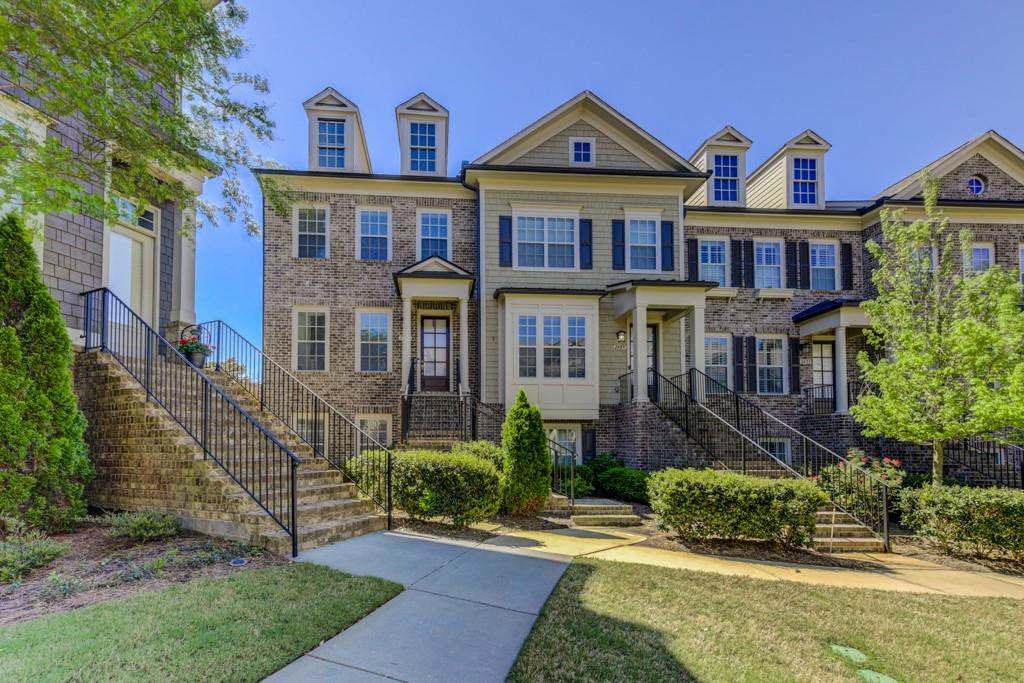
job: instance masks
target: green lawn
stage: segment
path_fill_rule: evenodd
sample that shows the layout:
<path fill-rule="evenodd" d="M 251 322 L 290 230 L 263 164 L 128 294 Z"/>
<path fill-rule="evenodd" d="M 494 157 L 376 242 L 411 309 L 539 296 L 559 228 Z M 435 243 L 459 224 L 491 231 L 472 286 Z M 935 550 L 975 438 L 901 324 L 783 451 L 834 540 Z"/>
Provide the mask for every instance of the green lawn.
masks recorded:
<path fill-rule="evenodd" d="M 259 681 L 363 617 L 400 592 L 401 586 L 381 579 L 356 577 L 317 565 L 299 563 L 266 569 L 242 571 L 235 575 L 198 580 L 0 629 L 0 679 L 7 681 Z"/>
<path fill-rule="evenodd" d="M 657 681 L 857 681 L 857 667 L 831 652 L 830 643 L 858 648 L 870 658 L 860 666 L 886 674 L 900 681 L 997 681 L 1020 680 L 1024 657 L 1019 641 L 1020 626 L 1024 625 L 1024 601 L 994 598 L 967 598 L 836 588 L 708 574 L 624 563 L 586 559 L 573 562 L 544 608 L 508 680 L 514 683 Z"/>

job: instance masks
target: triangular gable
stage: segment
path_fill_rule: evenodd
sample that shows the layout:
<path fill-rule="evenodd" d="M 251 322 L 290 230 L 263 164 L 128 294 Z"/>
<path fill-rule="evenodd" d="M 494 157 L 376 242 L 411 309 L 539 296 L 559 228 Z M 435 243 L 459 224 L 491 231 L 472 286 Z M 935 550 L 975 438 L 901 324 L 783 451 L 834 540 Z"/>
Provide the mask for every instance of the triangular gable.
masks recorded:
<path fill-rule="evenodd" d="M 505 165 L 514 161 L 581 119 L 630 152 L 654 170 L 700 172 L 673 150 L 617 111 L 590 91 L 583 91 L 475 160 L 473 164 Z"/>
<path fill-rule="evenodd" d="M 421 260 L 397 272 L 396 276 L 411 275 L 417 274 L 420 275 L 430 274 L 453 275 L 472 277 L 471 273 L 460 266 L 439 256 L 432 256 Z"/>
<path fill-rule="evenodd" d="M 348 110 L 358 112 L 358 107 L 350 100 L 345 97 L 332 87 L 328 87 L 307 100 L 303 103 L 303 107 L 308 109 L 313 108 L 317 109 L 321 108 L 330 109 Z"/>
<path fill-rule="evenodd" d="M 694 153 L 689 156 L 690 160 L 695 163 L 698 158 L 708 146 L 724 146 L 747 149 L 752 145 L 752 141 L 736 129 L 730 125 L 727 125 L 711 136 L 704 140 Z"/>
<path fill-rule="evenodd" d="M 831 144 L 811 129 L 807 129 L 790 139 L 749 174 L 747 178 L 748 184 L 763 172 L 769 168 L 784 154 L 789 150 L 808 150 L 826 152 L 831 149 Z"/>
<path fill-rule="evenodd" d="M 975 155 L 980 155 L 1019 183 L 1024 183 L 1024 151 L 992 129 L 965 143 L 875 195 L 874 199 L 885 197 L 897 199 L 909 199 L 919 196 L 922 191 L 922 178 L 926 173 L 936 178 L 940 178 L 952 172 Z"/>
<path fill-rule="evenodd" d="M 421 92 L 411 98 L 400 104 L 396 108 L 396 113 L 407 112 L 421 114 L 431 114 L 441 116 L 448 116 L 448 110 L 424 92 Z"/>

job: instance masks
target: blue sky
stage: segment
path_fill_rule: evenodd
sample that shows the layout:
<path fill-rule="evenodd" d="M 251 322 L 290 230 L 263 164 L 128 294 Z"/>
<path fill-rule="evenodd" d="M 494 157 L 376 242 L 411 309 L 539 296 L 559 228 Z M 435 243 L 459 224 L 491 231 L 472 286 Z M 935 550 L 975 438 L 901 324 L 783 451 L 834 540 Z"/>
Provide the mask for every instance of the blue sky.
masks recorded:
<path fill-rule="evenodd" d="M 1023 146 L 1022 89 L 1024 2 L 968 2 L 619 2 L 612 1 L 428 2 L 245 1 L 251 16 L 244 33 L 252 48 L 239 67 L 269 77 L 276 139 L 263 153 L 291 168 L 306 168 L 306 120 L 300 103 L 326 86 L 335 87 L 360 107 L 375 172 L 396 173 L 400 162 L 393 107 L 422 90 L 450 110 L 449 173 L 454 174 L 462 160 L 471 160 L 582 90 L 590 89 L 685 157 L 726 123 L 753 139 L 747 166 L 752 169 L 792 136 L 809 127 L 833 143 L 827 162 L 826 194 L 829 200 L 866 198 L 990 127 Z M 223 318 L 258 344 L 261 338 L 262 240 L 247 236 L 240 225 L 202 228 L 197 241 L 197 307 L 200 320 Z M 207 196 L 217 201 L 217 185 L 211 182 Z"/>

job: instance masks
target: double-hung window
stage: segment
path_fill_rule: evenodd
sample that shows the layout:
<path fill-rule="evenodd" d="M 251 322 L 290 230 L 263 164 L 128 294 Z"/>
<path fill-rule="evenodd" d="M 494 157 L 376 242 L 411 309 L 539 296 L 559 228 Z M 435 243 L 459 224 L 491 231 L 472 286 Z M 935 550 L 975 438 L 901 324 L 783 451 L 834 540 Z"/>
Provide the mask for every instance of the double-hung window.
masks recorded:
<path fill-rule="evenodd" d="M 423 259 L 436 256 L 449 260 L 450 214 L 444 212 L 424 211 L 419 213 L 419 258 Z"/>
<path fill-rule="evenodd" d="M 629 257 L 628 269 L 635 271 L 655 271 L 659 269 L 659 238 L 658 221 L 655 217 L 637 216 L 627 218 L 628 259 Z"/>
<path fill-rule="evenodd" d="M 772 337 L 756 338 L 758 394 L 785 394 L 783 339 Z"/>
<path fill-rule="evenodd" d="M 410 122 L 410 170 L 414 172 L 435 172 L 437 148 L 436 137 L 436 123 L 414 122 Z"/>
<path fill-rule="evenodd" d="M 300 371 L 325 371 L 327 366 L 327 311 L 296 311 L 295 330 L 296 337 L 295 360 L 295 368 Z"/>
<path fill-rule="evenodd" d="M 345 168 L 345 119 L 318 119 L 318 166 L 322 168 Z"/>
<path fill-rule="evenodd" d="M 830 291 L 836 289 L 836 244 L 831 242 L 812 242 L 809 244 L 810 280 L 811 290 L 826 290 Z"/>
<path fill-rule="evenodd" d="M 814 205 L 818 204 L 817 193 L 817 159 L 796 157 L 792 159 L 793 167 L 793 205 Z"/>
<path fill-rule="evenodd" d="M 971 254 L 970 271 L 974 273 L 985 272 L 991 268 L 993 261 L 993 249 L 991 244 L 979 243 L 973 243 L 971 249 Z"/>
<path fill-rule="evenodd" d="M 587 344 L 588 324 L 586 315 L 546 315 L 520 314 L 516 318 L 517 377 L 522 378 L 569 379 L 585 379 L 587 375 Z M 542 369 L 538 372 L 538 360 Z"/>
<path fill-rule="evenodd" d="M 568 378 L 584 378 L 586 374 L 586 318 L 582 316 L 567 316 L 568 369 Z"/>
<path fill-rule="evenodd" d="M 738 155 L 714 154 L 713 195 L 715 201 L 728 202 L 738 202 Z"/>
<path fill-rule="evenodd" d="M 375 450 L 381 447 L 388 447 L 391 443 L 391 414 L 365 414 L 356 416 L 358 427 L 361 433 L 357 435 L 358 444 L 357 451 L 362 452 L 368 450 Z"/>
<path fill-rule="evenodd" d="M 777 241 L 754 241 L 755 288 L 782 288 L 782 274 L 781 243 Z"/>
<path fill-rule="evenodd" d="M 389 368 L 390 313 L 385 311 L 356 311 L 357 324 L 358 370 L 362 372 L 386 372 Z"/>
<path fill-rule="evenodd" d="M 711 385 L 708 389 L 709 393 L 719 393 L 729 386 L 729 338 L 725 336 L 714 335 L 705 337 L 705 374 L 722 387 Z"/>
<path fill-rule="evenodd" d="M 709 239 L 699 241 L 699 278 L 704 281 L 716 282 L 723 287 L 727 285 L 726 250 L 726 241 L 721 239 Z"/>
<path fill-rule="evenodd" d="M 516 220 L 516 266 L 520 268 L 545 268 L 565 270 L 573 270 L 577 266 L 576 257 L 577 219 L 569 216 L 517 215 Z"/>
<path fill-rule="evenodd" d="M 779 437 L 767 437 L 759 440 L 758 445 L 772 456 L 786 464 L 791 464 L 791 444 L 790 439 Z"/>
<path fill-rule="evenodd" d="M 518 347 L 519 377 L 526 378 L 537 377 L 537 352 L 536 348 L 537 338 L 537 317 L 532 315 L 523 315 L 518 318 Z"/>
<path fill-rule="evenodd" d="M 299 258 L 306 258 L 323 259 L 327 257 L 327 211 L 323 208 L 297 207 L 296 212 L 296 250 L 295 255 Z"/>
<path fill-rule="evenodd" d="M 560 316 L 543 316 L 543 337 L 544 347 L 543 352 L 544 378 L 556 378 L 561 377 L 561 350 L 562 342 L 561 325 L 562 321 Z"/>
<path fill-rule="evenodd" d="M 359 240 L 358 251 L 360 260 L 369 261 L 390 261 L 390 223 L 391 215 L 389 209 L 359 209 L 358 214 L 358 231 Z"/>

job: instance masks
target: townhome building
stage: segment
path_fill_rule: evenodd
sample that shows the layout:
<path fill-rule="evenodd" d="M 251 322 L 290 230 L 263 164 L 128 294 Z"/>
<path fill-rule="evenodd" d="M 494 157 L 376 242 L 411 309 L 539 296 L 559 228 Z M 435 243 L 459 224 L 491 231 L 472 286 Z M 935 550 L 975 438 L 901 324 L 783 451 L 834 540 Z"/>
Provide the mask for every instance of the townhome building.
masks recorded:
<path fill-rule="evenodd" d="M 860 391 L 857 356 L 865 347 L 866 318 L 859 304 L 873 293 L 866 241 L 881 238 L 881 212 L 901 208 L 908 220 L 923 215 L 922 172 L 941 179 L 940 205 L 955 225 L 973 231 L 969 269 L 1019 268 L 1024 258 L 1024 152 L 992 130 L 970 141 L 917 172 L 861 201 L 828 200 L 830 143 L 814 130 L 798 132 L 753 169 L 747 159 L 754 142 L 729 124 L 705 139 L 690 156 L 682 156 L 590 91 L 581 93 L 451 173 L 449 110 L 423 92 L 394 109 L 401 167 L 392 173 L 374 172 L 358 106 L 329 87 L 303 103 L 308 123 L 308 169 L 256 171 L 279 180 L 292 194 L 290 213 L 265 207 L 263 351 L 383 444 L 436 439 L 453 420 L 461 424 L 504 411 L 521 388 L 540 408 L 551 438 L 584 459 L 608 450 L 645 469 L 708 463 L 709 452 L 671 416 L 684 405 L 676 394 L 734 404 L 762 412 L 772 427 L 749 437 L 784 463 L 797 462 L 808 438 L 836 452 L 883 446 L 862 437 L 847 410 Z"/>

